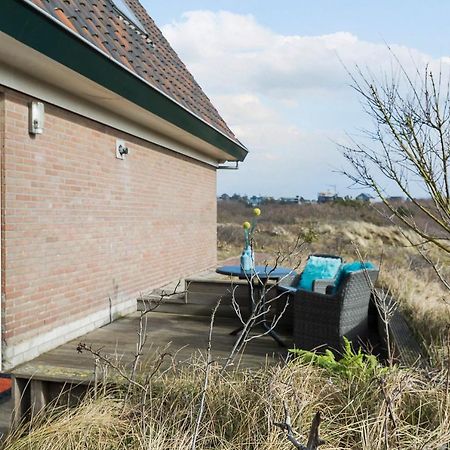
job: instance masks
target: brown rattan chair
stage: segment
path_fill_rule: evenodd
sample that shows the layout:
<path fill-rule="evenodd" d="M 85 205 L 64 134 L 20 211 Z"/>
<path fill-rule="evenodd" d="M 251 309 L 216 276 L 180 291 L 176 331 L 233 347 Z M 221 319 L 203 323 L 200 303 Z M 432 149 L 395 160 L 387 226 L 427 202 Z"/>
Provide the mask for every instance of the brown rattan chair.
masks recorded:
<path fill-rule="evenodd" d="M 370 270 L 361 270 L 347 274 L 336 288 L 336 293 L 331 293 L 333 286 L 329 286 L 326 294 L 301 290 L 296 291 L 290 295 L 294 308 L 294 342 L 296 347 L 307 350 L 319 349 L 321 347 L 327 347 L 338 352 L 342 347 L 344 335 L 355 345 L 366 340 L 368 333 L 368 311 L 372 287 L 378 276 L 378 270 L 372 269 Z"/>

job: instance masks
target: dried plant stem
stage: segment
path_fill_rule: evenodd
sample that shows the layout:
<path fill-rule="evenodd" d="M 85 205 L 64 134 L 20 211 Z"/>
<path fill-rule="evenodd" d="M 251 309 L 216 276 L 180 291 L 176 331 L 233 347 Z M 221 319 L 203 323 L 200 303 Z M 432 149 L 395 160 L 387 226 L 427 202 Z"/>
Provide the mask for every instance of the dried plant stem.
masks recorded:
<path fill-rule="evenodd" d="M 295 438 L 294 433 L 292 428 L 290 415 L 288 410 L 286 402 L 284 402 L 285 419 L 283 423 L 274 423 L 274 425 L 280 428 L 286 432 L 286 436 L 289 441 L 299 450 L 315 450 L 321 445 L 325 443 L 319 436 L 319 428 L 321 420 L 320 412 L 317 412 L 312 422 L 309 434 L 308 441 L 306 446 L 303 445 Z"/>
<path fill-rule="evenodd" d="M 267 322 L 266 317 L 270 312 L 272 308 L 286 293 L 276 293 L 277 285 L 285 279 L 295 274 L 295 270 L 300 266 L 301 260 L 301 252 L 305 243 L 301 240 L 301 236 L 297 236 L 293 246 L 286 254 L 278 253 L 276 257 L 275 262 L 272 266 L 266 265 L 267 277 L 262 280 L 258 273 L 253 273 L 247 277 L 247 281 L 249 288 L 249 303 L 251 306 L 247 320 L 243 320 L 243 315 L 240 307 L 235 297 L 236 289 L 232 289 L 231 293 L 232 297 L 232 306 L 237 316 L 240 320 L 242 324 L 242 328 L 222 368 L 222 374 L 232 364 L 236 357 L 250 341 L 267 335 L 273 332 L 289 306 L 287 300 L 283 309 L 274 316 L 270 323 Z M 289 274 L 279 279 L 272 285 L 268 284 L 271 275 L 282 263 L 288 259 L 290 260 L 295 259 L 297 262 Z M 250 336 L 250 332 L 261 323 L 265 324 L 265 329 L 263 332 Z"/>
<path fill-rule="evenodd" d="M 203 415 L 204 413 L 206 397 L 207 392 L 212 361 L 212 338 L 215 318 L 216 314 L 221 302 L 222 298 L 219 298 L 212 312 L 210 323 L 206 356 L 205 373 L 202 391 L 201 398 L 194 431 L 192 438 L 190 449 L 195 450 Z"/>

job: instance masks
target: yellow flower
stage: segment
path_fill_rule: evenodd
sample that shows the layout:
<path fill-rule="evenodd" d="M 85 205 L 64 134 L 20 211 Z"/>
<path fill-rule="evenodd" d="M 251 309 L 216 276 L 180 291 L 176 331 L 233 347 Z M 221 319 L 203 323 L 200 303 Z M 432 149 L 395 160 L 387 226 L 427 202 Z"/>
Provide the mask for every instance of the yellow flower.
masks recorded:
<path fill-rule="evenodd" d="M 243 228 L 247 230 L 248 229 L 250 229 L 251 225 L 248 221 L 247 221 L 243 223 Z"/>
<path fill-rule="evenodd" d="M 260 216 L 261 212 L 261 211 L 259 208 L 255 208 L 254 207 L 253 212 L 255 216 Z"/>

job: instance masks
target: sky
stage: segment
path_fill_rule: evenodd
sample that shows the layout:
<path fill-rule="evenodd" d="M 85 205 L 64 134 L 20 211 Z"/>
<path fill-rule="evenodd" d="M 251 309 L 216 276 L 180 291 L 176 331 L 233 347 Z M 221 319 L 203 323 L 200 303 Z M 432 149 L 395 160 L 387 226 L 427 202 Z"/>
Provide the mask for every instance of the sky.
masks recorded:
<path fill-rule="evenodd" d="M 349 136 L 362 139 L 362 130 L 372 127 L 357 95 L 352 88 L 349 73 L 358 65 L 378 76 L 389 73 L 395 65 L 393 54 L 408 70 L 427 65 L 445 72 L 450 66 L 450 2 L 442 0 L 417 1 L 353 0 L 280 0 L 276 3 L 268 0 L 170 0 L 166 1 L 140 0 L 235 134 L 249 150 L 249 155 L 236 171 L 218 171 L 218 193 L 293 197 L 297 195 L 312 199 L 321 191 L 332 190 L 341 195 L 357 195 L 360 191 L 352 187 L 350 182 L 341 172 L 347 165 L 337 145 L 348 143 Z M 392 196 L 398 192 L 388 186 Z"/>

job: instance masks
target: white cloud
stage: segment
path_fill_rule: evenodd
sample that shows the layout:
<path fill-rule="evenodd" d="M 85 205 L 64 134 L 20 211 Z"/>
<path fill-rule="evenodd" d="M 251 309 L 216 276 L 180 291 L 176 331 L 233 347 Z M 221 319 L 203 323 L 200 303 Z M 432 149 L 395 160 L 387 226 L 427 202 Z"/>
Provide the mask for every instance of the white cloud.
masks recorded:
<path fill-rule="evenodd" d="M 285 35 L 277 34 L 257 23 L 253 16 L 244 16 L 228 12 L 194 11 L 183 14 L 182 20 L 162 27 L 164 34 L 200 80 L 205 82 L 215 90 L 235 92 L 243 87 L 245 91 L 276 95 L 292 95 L 292 91 L 301 91 L 307 89 L 329 89 L 344 88 L 348 82 L 348 77 L 342 63 L 351 67 L 356 63 L 378 71 L 382 67 L 389 68 L 392 58 L 387 45 L 362 41 L 350 33 L 344 32 L 318 36 Z M 413 49 L 392 45 L 392 52 L 407 66 L 421 64 L 431 58 Z"/>
<path fill-rule="evenodd" d="M 349 88 L 350 80 L 343 64 L 351 69 L 357 64 L 376 74 L 391 68 L 394 54 L 409 71 L 430 61 L 430 57 L 416 50 L 401 46 L 392 46 L 364 41 L 351 33 L 343 32 L 319 36 L 285 35 L 278 34 L 260 24 L 251 15 L 240 15 L 229 12 L 193 11 L 184 14 L 181 19 L 161 28 L 164 34 L 210 97 L 234 132 L 253 152 L 238 173 L 221 175 L 219 189 L 230 192 L 264 193 L 276 195 L 303 194 L 310 196 L 330 184 L 346 185 L 346 180 L 339 180 L 331 169 L 343 164 L 333 142 L 364 123 L 361 108 L 353 91 Z M 433 66 L 450 64 L 450 57 L 431 62 Z M 304 180 L 300 189 L 297 180 Z"/>

